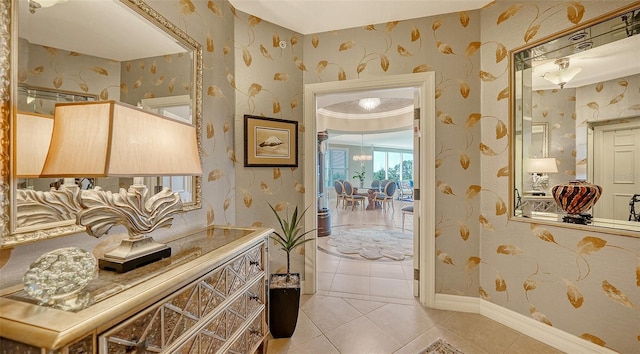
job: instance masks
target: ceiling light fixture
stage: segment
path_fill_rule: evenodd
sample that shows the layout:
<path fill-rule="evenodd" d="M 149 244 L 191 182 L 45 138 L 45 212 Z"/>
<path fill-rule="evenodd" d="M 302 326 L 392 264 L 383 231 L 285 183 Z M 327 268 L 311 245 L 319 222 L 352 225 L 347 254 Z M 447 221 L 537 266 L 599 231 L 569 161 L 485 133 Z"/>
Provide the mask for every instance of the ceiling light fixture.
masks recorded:
<path fill-rule="evenodd" d="M 556 64 L 560 67 L 558 71 L 548 72 L 541 77 L 555 84 L 559 85 L 562 90 L 565 84 L 572 80 L 579 72 L 581 72 L 582 68 L 578 67 L 569 68 L 569 58 L 562 58 L 555 61 L 554 64 Z"/>
<path fill-rule="evenodd" d="M 370 111 L 374 109 L 379 106 L 381 102 L 379 98 L 364 98 L 359 100 L 359 106 L 366 110 Z"/>
<path fill-rule="evenodd" d="M 34 14 L 36 10 L 36 9 L 43 8 L 51 7 L 57 4 L 66 2 L 69 0 L 39 0 L 37 1 L 33 0 L 29 0 L 29 9 L 30 13 Z"/>
<path fill-rule="evenodd" d="M 372 155 L 368 154 L 365 154 L 363 148 L 363 134 L 361 134 L 361 154 L 357 155 L 354 155 L 353 158 L 354 161 L 359 161 L 361 162 L 368 161 L 372 160 Z"/>

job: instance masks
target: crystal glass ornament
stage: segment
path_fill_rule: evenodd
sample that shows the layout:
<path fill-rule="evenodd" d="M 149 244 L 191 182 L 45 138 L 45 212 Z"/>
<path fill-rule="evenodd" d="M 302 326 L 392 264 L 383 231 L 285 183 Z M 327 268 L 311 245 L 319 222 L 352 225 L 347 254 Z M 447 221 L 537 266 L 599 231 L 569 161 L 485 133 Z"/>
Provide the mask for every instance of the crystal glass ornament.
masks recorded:
<path fill-rule="evenodd" d="M 91 302 L 91 298 L 88 293 L 82 291 L 97 274 L 97 262 L 94 256 L 89 252 L 76 247 L 69 247 L 55 250 L 44 254 L 31 264 L 28 271 L 23 275 L 24 290 L 30 296 L 38 300 L 40 305 L 44 305 L 66 310 L 78 310 L 87 307 Z"/>

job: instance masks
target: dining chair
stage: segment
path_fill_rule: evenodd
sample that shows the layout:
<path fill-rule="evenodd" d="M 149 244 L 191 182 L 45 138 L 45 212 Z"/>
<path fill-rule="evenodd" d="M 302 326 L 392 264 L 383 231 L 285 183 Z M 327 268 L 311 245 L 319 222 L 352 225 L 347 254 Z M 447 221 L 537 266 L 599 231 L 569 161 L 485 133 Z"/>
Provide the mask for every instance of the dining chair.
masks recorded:
<path fill-rule="evenodd" d="M 413 205 L 408 205 L 410 206 L 406 206 L 401 209 L 402 213 L 402 231 L 404 231 L 405 225 L 405 215 L 413 215 L 414 207 Z"/>
<path fill-rule="evenodd" d="M 334 186 L 336 193 L 337 197 L 336 198 L 336 208 L 338 208 L 340 201 L 342 201 L 344 206 L 345 195 L 344 190 L 344 186 L 341 180 L 335 180 L 334 182 Z"/>
<path fill-rule="evenodd" d="M 344 208 L 346 208 L 347 204 L 347 202 L 351 202 L 352 210 L 356 209 L 355 208 L 356 203 L 360 202 L 364 211 L 364 202 L 366 198 L 364 195 L 356 194 L 352 185 L 349 181 L 344 181 Z"/>
<path fill-rule="evenodd" d="M 384 187 L 384 192 L 376 195 L 375 201 L 381 203 L 385 214 L 388 208 L 390 203 L 391 208 L 395 211 L 393 201 L 394 195 L 396 191 L 396 187 L 397 187 L 396 183 L 388 181 Z"/>

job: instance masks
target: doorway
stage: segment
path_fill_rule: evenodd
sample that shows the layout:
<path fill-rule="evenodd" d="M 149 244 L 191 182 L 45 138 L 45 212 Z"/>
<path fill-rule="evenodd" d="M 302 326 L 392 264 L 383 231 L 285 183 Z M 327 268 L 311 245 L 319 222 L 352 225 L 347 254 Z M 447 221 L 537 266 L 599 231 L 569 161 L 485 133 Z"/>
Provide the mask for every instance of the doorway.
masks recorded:
<path fill-rule="evenodd" d="M 433 193 L 420 193 L 421 190 L 432 192 L 435 188 L 435 101 L 434 72 L 411 74 L 323 83 L 305 85 L 305 107 L 304 122 L 307 132 L 317 132 L 316 111 L 318 97 L 327 94 L 343 93 L 347 94 L 360 91 L 413 87 L 415 112 L 413 130 L 416 142 L 415 151 L 415 170 L 420 172 L 414 182 L 414 270 L 414 289 L 418 290 L 420 302 L 426 306 L 433 306 L 435 295 L 435 237 L 433 232 L 435 228 L 434 208 L 436 199 Z M 303 284 L 303 292 L 307 294 L 315 294 L 317 281 L 316 270 L 317 248 L 316 242 L 307 242 L 305 246 L 305 280 Z M 317 139 L 305 139 L 303 153 L 305 161 L 304 181 L 306 186 L 317 186 Z M 305 225 L 310 228 L 317 228 L 317 194 L 308 190 L 305 194 L 305 205 L 311 206 L 305 217 Z M 314 133 L 308 135 L 316 137 Z"/>

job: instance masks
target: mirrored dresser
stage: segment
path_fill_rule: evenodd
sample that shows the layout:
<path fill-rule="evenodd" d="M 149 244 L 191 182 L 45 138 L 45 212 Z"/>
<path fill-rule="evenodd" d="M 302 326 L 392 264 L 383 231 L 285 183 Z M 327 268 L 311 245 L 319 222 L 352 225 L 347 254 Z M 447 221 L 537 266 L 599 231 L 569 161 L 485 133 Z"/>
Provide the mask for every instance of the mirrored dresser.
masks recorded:
<path fill-rule="evenodd" d="M 64 354 L 103 353 L 254 353 L 260 346 L 268 330 L 265 310 L 266 296 L 265 291 L 268 238 L 273 230 L 262 228 L 247 228 L 212 226 L 198 232 L 174 238 L 167 243 L 172 249 L 172 256 L 126 273 L 118 273 L 101 270 L 83 291 L 90 300 L 85 307 L 77 310 L 66 310 L 40 305 L 21 288 L 4 289 L 0 296 L 0 348 L 8 353 L 60 353 Z"/>

